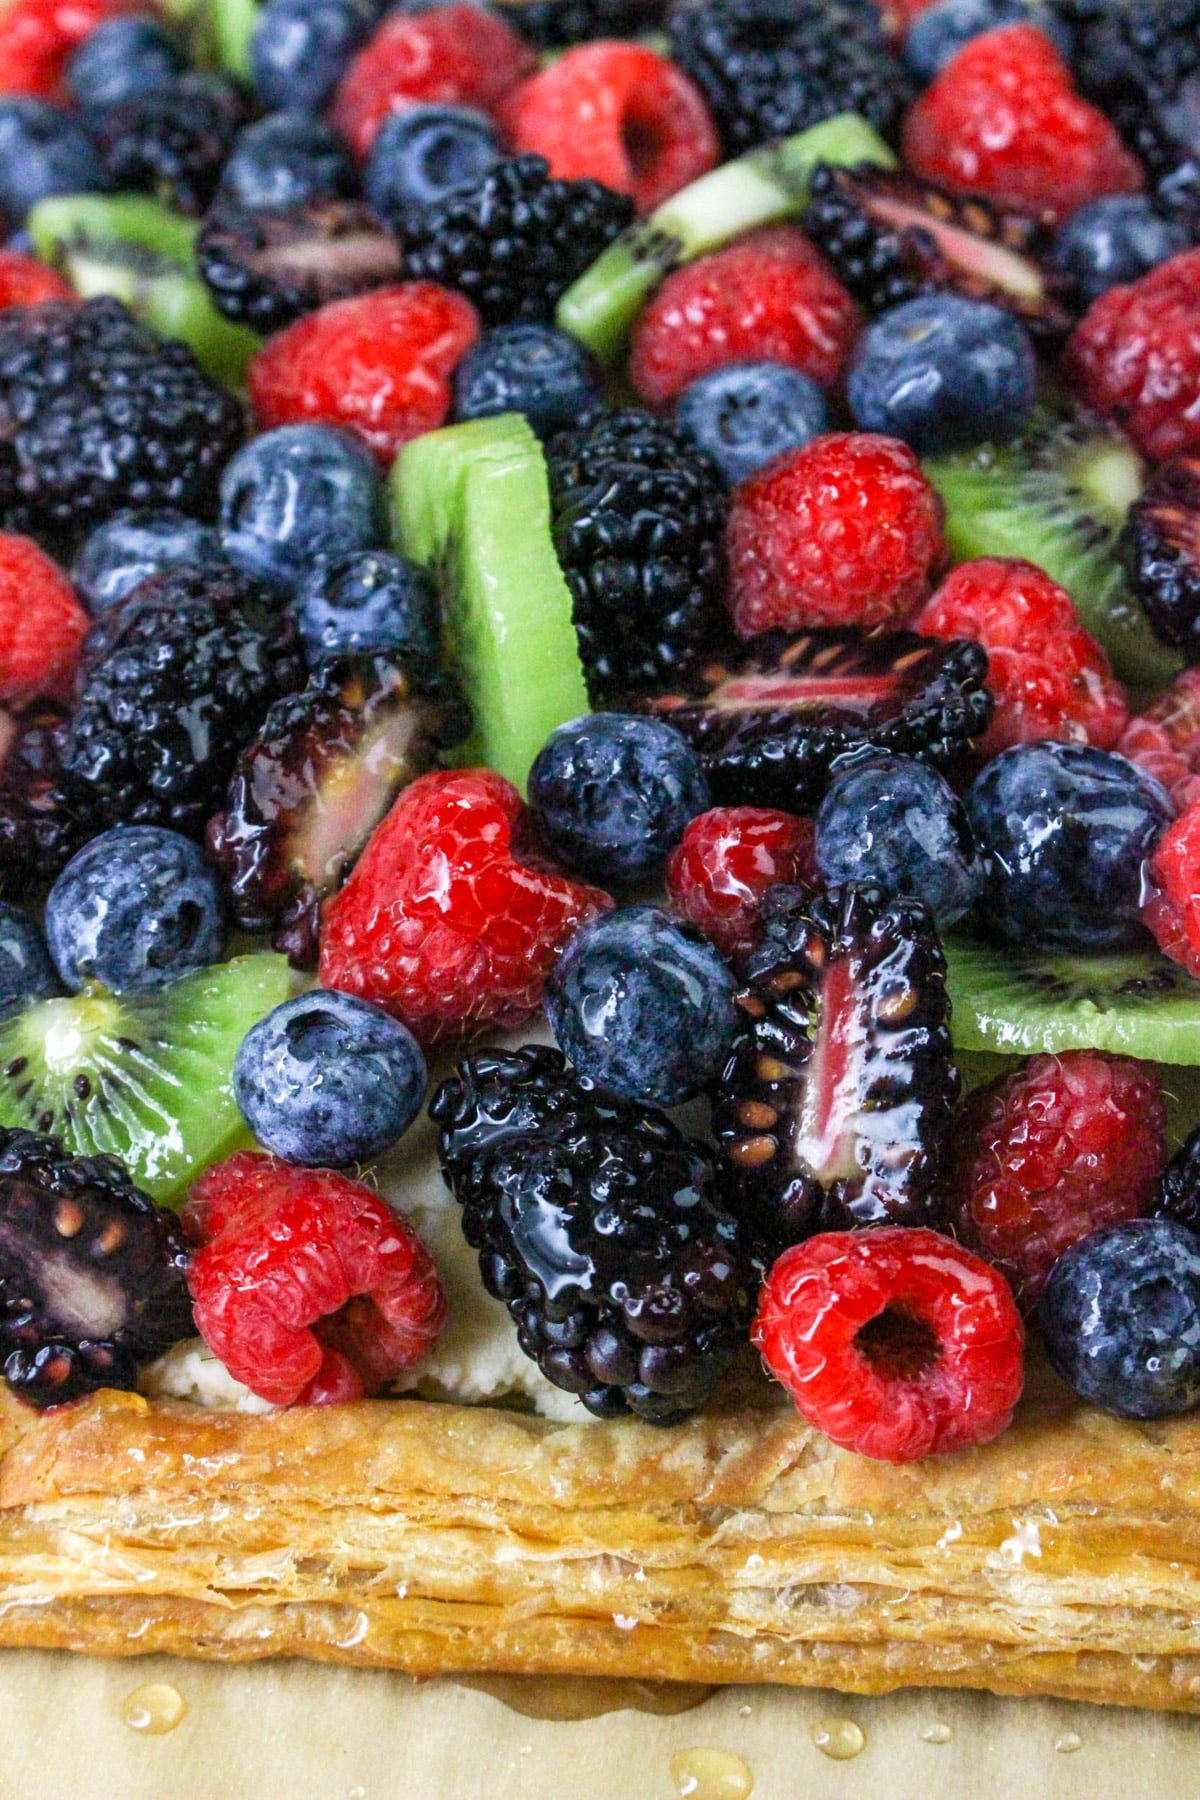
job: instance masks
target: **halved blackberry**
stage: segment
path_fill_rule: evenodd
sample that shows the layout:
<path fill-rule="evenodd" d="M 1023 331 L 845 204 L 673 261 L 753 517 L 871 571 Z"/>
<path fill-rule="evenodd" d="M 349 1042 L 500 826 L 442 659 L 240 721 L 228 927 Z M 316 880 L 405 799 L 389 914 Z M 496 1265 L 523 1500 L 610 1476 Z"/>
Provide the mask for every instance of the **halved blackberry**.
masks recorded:
<path fill-rule="evenodd" d="M 501 15 L 510 21 L 525 39 L 543 48 L 557 48 L 599 38 L 624 38 L 661 28 L 670 0 L 499 0 Z"/>
<path fill-rule="evenodd" d="M 222 811 L 208 823 L 209 855 L 223 874 L 234 917 L 247 930 L 273 933 L 273 944 L 300 967 L 315 967 L 321 903 L 341 885 L 369 837 L 402 788 L 435 765 L 440 752 L 463 740 L 469 729 L 469 714 L 445 678 L 427 673 L 393 654 L 350 654 L 323 664 L 303 689 L 273 704 L 256 738 L 240 756 Z"/>
<path fill-rule="evenodd" d="M 62 751 L 67 714 L 52 703 L 38 701 L 18 713 L 0 707 L 0 898 L 28 902 L 30 889 L 52 881 L 82 842 L 85 832 L 65 803 L 59 784 Z"/>
<path fill-rule="evenodd" d="M 1169 1218 L 1200 1235 L 1200 1127 L 1191 1132 L 1159 1178 L 1154 1194 L 1147 1209 L 1147 1216 Z"/>
<path fill-rule="evenodd" d="M 185 1276 L 187 1257 L 179 1220 L 135 1187 L 121 1164 L 113 1157 L 71 1158 L 59 1140 L 23 1131 L 0 1130 L 0 1353 L 5 1377 L 15 1394 L 37 1406 L 56 1405 L 104 1387 L 133 1389 L 139 1366 L 195 1332 Z"/>
<path fill-rule="evenodd" d="M 759 942 L 743 964 L 745 985 L 737 1000 L 745 1023 L 715 1090 L 713 1117 L 733 1195 L 775 1251 L 817 1232 L 885 1224 L 933 1225 L 939 1216 L 935 1193 L 960 1082 L 951 1055 L 944 958 L 930 915 L 919 901 L 890 900 L 872 887 L 847 887 L 818 897 L 801 888 L 772 888 L 762 910 Z"/>
<path fill-rule="evenodd" d="M 1161 641 L 1183 652 L 1189 665 L 1200 661 L 1200 452 L 1178 456 L 1158 469 L 1139 499 L 1133 503 L 1121 540 L 1122 557 L 1132 588 Z"/>
<path fill-rule="evenodd" d="M 199 269 L 218 309 L 227 317 L 266 335 L 329 301 L 351 297 L 400 280 L 403 264 L 398 242 L 364 205 L 348 200 L 326 199 L 283 210 L 243 209 L 225 205 L 215 208 L 200 231 L 196 251 Z"/>
<path fill-rule="evenodd" d="M 246 116 L 246 102 L 234 82 L 220 75 L 187 73 L 172 81 L 88 113 L 88 128 L 109 181 L 117 191 L 151 192 L 187 214 L 200 215 L 212 200 L 223 168 Z"/>
<path fill-rule="evenodd" d="M 443 1175 L 462 1206 L 464 1235 L 478 1253 L 483 1284 L 511 1312 L 522 1348 L 553 1384 L 577 1396 L 599 1418 L 631 1412 L 656 1425 L 675 1424 L 704 1404 L 746 1334 L 761 1273 L 744 1227 L 720 1206 L 714 1158 L 701 1143 L 684 1137 L 665 1115 L 614 1099 L 570 1071 L 559 1051 L 532 1045 L 510 1054 L 486 1051 L 468 1057 L 438 1091 L 429 1110 L 439 1129 Z"/>
<path fill-rule="evenodd" d="M 726 639 L 730 628 L 720 598 L 728 492 L 714 462 L 673 425 L 639 410 L 600 414 L 551 442 L 548 452 L 554 546 L 574 600 L 574 620 L 583 664 L 593 700 L 632 694 L 679 679 L 681 670 Z"/>
<path fill-rule="evenodd" d="M 725 659 L 715 658 L 693 669 L 680 691 L 649 700 L 648 709 L 665 719 L 697 749 L 716 804 L 772 806 L 800 813 L 812 811 L 823 797 L 835 758 L 864 745 L 918 758 L 945 770 L 962 763 L 990 720 L 992 703 L 983 685 L 987 670 L 986 651 L 972 640 L 937 641 L 904 632 L 863 637 L 852 631 L 828 630 L 791 635 L 773 631 L 748 640 Z"/>
<path fill-rule="evenodd" d="M 1061 286 L 1038 263 L 1045 236 L 1035 220 L 1003 212 L 979 197 L 953 195 L 905 174 L 862 163 L 854 168 L 820 166 L 812 178 L 810 202 L 804 220 L 805 231 L 821 248 L 850 292 L 871 311 L 882 312 L 920 295 L 947 289 L 1006 308 L 1039 334 L 1057 337 L 1071 328 L 1072 319 L 1060 297 Z"/>

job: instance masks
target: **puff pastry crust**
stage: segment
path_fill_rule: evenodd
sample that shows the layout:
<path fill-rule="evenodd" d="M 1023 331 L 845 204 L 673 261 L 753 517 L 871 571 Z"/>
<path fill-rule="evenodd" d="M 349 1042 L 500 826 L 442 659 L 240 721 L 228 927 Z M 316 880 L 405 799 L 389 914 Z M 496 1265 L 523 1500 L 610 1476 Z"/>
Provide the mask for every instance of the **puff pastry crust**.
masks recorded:
<path fill-rule="evenodd" d="M 985 1449 L 894 1469 L 838 1450 L 767 1396 L 664 1433 L 632 1422 L 564 1426 L 507 1411 L 398 1400 L 253 1416 L 112 1392 L 40 1418 L 8 1398 L 0 1402 L 0 1643 L 118 1655 L 157 1651 L 228 1660 L 288 1655 L 429 1674 L 472 1671 L 545 1672 L 713 1682 L 778 1682 L 877 1693 L 908 1685 L 959 1686 L 1200 1712 L 1200 1419 L 1128 1425 L 1084 1408 L 1049 1380 L 1040 1381 L 1008 1433 Z"/>

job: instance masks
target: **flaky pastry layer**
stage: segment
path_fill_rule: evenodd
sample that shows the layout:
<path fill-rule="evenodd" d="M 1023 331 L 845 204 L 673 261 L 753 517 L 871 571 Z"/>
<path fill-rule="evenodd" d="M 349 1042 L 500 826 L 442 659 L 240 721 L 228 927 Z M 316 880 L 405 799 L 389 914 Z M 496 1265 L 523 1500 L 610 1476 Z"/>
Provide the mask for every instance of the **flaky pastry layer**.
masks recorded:
<path fill-rule="evenodd" d="M 792 1413 L 766 1401 L 663 1432 L 632 1422 L 565 1426 L 495 1409 L 390 1401 L 250 1416 L 114 1392 L 40 1418 L 10 1399 L 0 1403 L 0 1645 L 68 1648 L 107 1655 L 163 1652 L 233 1660 L 288 1655 L 430 1674 L 486 1670 L 830 1686 L 873 1694 L 908 1685 L 962 1686 L 1200 1712 L 1200 1421 L 1137 1426 L 1100 1416 L 1047 1383 L 1024 1403 L 1014 1427 L 991 1447 L 896 1469 L 837 1450 Z"/>

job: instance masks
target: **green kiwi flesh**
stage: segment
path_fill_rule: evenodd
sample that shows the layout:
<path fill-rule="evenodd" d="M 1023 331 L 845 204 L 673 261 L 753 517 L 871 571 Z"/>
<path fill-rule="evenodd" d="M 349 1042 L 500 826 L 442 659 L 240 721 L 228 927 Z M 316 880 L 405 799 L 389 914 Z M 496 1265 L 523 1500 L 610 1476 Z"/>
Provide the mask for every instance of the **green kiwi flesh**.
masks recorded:
<path fill-rule="evenodd" d="M 258 0 L 199 0 L 199 4 L 188 4 L 186 16 L 193 55 L 198 63 L 225 71 L 244 81 L 251 80 L 250 55 L 251 42 L 261 9 Z"/>
<path fill-rule="evenodd" d="M 118 996 L 95 984 L 68 998 L 46 1000 L 0 1021 L 0 1125 L 58 1135 L 76 1155 L 111 1154 L 123 1162 L 138 1185 L 160 1202 L 181 1201 L 191 1180 L 205 1167 L 250 1139 L 232 1092 L 232 1069 L 237 1050 L 249 1029 L 289 995 L 290 979 L 286 958 L 254 953 L 195 973 L 155 992 Z"/>

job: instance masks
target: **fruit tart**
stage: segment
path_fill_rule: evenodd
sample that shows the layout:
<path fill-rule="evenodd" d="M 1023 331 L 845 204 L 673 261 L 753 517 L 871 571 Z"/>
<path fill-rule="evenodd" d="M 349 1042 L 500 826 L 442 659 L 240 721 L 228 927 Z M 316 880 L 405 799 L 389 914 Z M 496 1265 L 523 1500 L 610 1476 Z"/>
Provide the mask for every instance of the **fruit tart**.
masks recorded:
<path fill-rule="evenodd" d="M 361 1666 L 817 1685 L 871 1694 L 921 1684 L 1200 1711 L 1200 840 L 1200 7 L 1195 0 L 504 0 L 382 8 L 366 0 L 200 0 L 193 7 L 13 0 L 0 16 L 0 1095 L 0 1645 L 244 1659 L 294 1655 Z"/>

